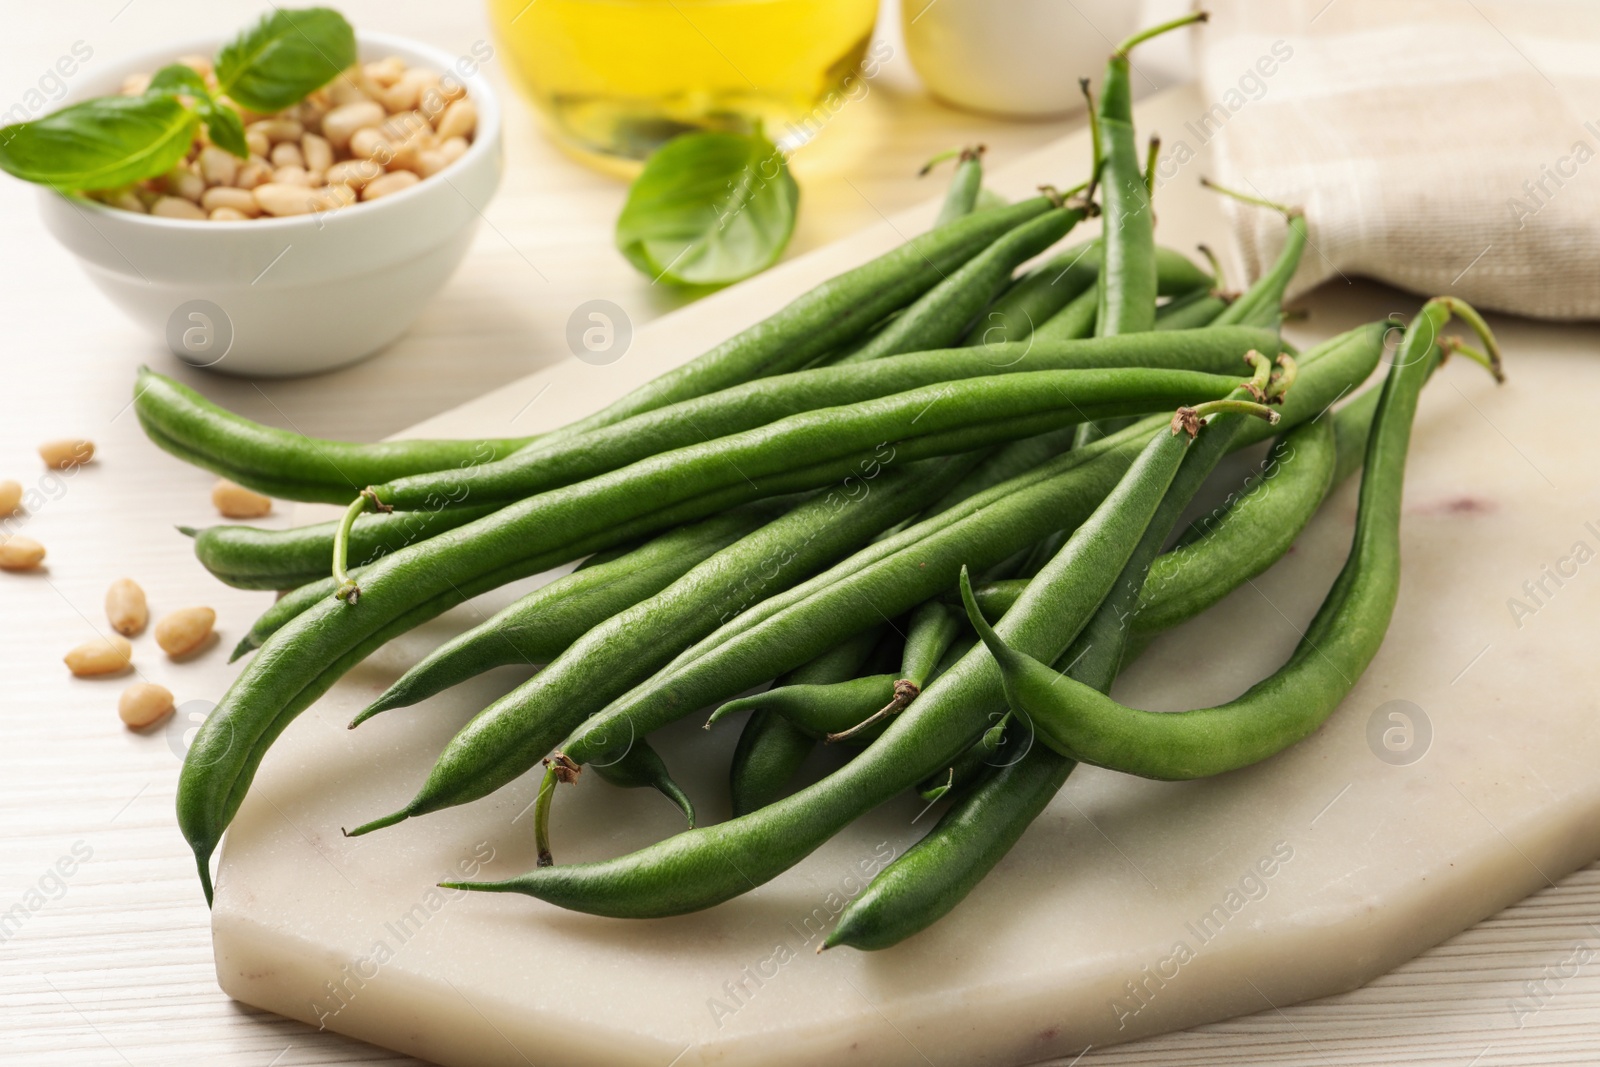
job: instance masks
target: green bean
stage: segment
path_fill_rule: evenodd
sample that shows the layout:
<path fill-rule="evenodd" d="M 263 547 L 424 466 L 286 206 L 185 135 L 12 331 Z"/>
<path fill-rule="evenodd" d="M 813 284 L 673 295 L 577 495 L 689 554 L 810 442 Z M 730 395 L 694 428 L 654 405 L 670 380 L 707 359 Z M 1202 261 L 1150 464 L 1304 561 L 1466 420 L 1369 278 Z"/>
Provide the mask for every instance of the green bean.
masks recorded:
<path fill-rule="evenodd" d="M 1431 371 L 1440 331 L 1453 314 L 1461 316 L 1483 338 L 1497 366 L 1499 356 L 1492 336 L 1475 311 L 1455 298 L 1439 297 L 1429 301 L 1409 328 L 1386 378 L 1368 440 L 1352 548 L 1342 571 L 1287 663 L 1236 699 L 1214 707 L 1171 713 L 1151 713 L 1130 708 L 1054 672 L 1029 656 L 980 631 L 1005 676 L 1008 702 L 1030 716 L 1042 742 L 1079 761 L 1151 778 L 1177 780 L 1208 776 L 1247 766 L 1277 753 L 1315 731 L 1360 678 L 1384 638 L 1398 594 L 1401 497 L 1411 426 L 1420 390 Z"/>
<path fill-rule="evenodd" d="M 574 910 L 620 917 L 650 917 L 677 914 L 713 905 L 765 882 L 814 849 L 859 812 L 877 805 L 949 760 L 970 740 L 987 707 L 999 697 L 999 677 L 991 657 L 976 647 L 927 689 L 909 711 L 896 718 L 878 740 L 829 778 L 754 813 L 711 827 L 688 831 L 629 856 L 600 863 L 539 869 L 500 883 L 449 883 L 458 888 L 528 894 Z M 1159 501 L 1189 444 L 1185 432 L 1161 432 L 1154 436 L 1049 569 L 1074 575 L 1074 580 L 1040 582 L 1011 615 L 1021 626 L 1002 620 L 1010 639 L 1053 659 L 1072 639 L 1105 594 Z M 570 740 L 582 743 L 588 731 L 581 731 Z"/>
<path fill-rule="evenodd" d="M 738 816 L 763 807 L 780 797 L 786 786 L 815 747 L 815 741 L 782 717 L 763 710 L 756 710 L 748 719 L 735 750 L 730 767 L 730 795 L 732 814 Z M 797 684 L 820 684 L 845 680 L 855 675 L 879 641 L 880 629 L 867 629 L 776 680 L 775 687 Z"/>
<path fill-rule="evenodd" d="M 1321 419 L 1296 428 L 1278 439 L 1258 473 L 1251 478 L 1239 494 L 1217 513 L 1215 521 L 1199 520 L 1191 529 L 1205 534 L 1188 537 L 1154 562 L 1129 623 L 1140 634 L 1158 633 L 1196 615 L 1245 582 L 1259 575 L 1286 553 L 1331 489 L 1337 447 L 1332 419 Z"/>
<path fill-rule="evenodd" d="M 654 596 L 616 614 L 583 635 L 536 676 L 478 713 L 448 744 L 415 797 L 399 811 L 366 824 L 352 833 L 364 833 L 408 818 L 483 797 L 533 767 L 572 726 L 659 668 L 681 648 L 711 631 L 761 597 L 789 587 L 868 542 L 875 533 L 925 506 L 975 461 L 960 457 L 882 470 L 857 500 L 838 492 L 822 494 L 702 562 Z"/>
<path fill-rule="evenodd" d="M 1288 222 L 1285 245 L 1271 269 L 1215 320 L 1217 325 L 1248 324 L 1275 328 L 1282 322 L 1282 304 L 1285 292 L 1297 269 L 1308 239 L 1308 224 L 1301 209 L 1288 207 L 1227 189 L 1203 177 L 1202 184 L 1232 198 L 1281 213 Z"/>
<path fill-rule="evenodd" d="M 619 788 L 652 788 L 670 800 L 683 814 L 689 828 L 693 828 L 696 822 L 696 813 L 691 800 L 672 778 L 664 762 L 652 746 L 641 739 L 613 763 L 595 765 L 595 769 L 602 779 Z"/>
<path fill-rule="evenodd" d="M 412 705 L 495 667 L 519 663 L 532 665 L 550 662 L 595 625 L 657 593 L 705 559 L 778 516 L 795 501 L 761 501 L 663 534 L 632 551 L 599 565 L 583 568 L 534 590 L 475 627 L 446 642 L 408 670 L 351 722 L 352 727 L 385 710 Z"/>
<path fill-rule="evenodd" d="M 1157 309 L 1154 329 L 1162 331 L 1198 328 L 1214 325 L 1217 319 L 1231 304 L 1229 298 L 1211 286 L 1194 290 L 1176 297 Z"/>
<path fill-rule="evenodd" d="M 881 708 L 827 733 L 824 740 L 830 743 L 848 739 L 875 736 L 883 722 L 902 711 L 921 693 L 945 654 L 959 637 L 960 625 L 955 615 L 938 601 L 929 601 L 913 612 L 908 626 L 899 677 L 891 679 L 890 700 Z"/>
<path fill-rule="evenodd" d="M 1033 336 L 1041 340 L 1061 340 L 1091 336 L 1098 294 L 1090 295 L 1081 306 L 1075 302 L 1095 285 L 1099 270 L 1099 240 L 1068 248 L 1031 271 L 997 299 L 967 334 L 964 344 L 971 345 L 1024 341 Z M 1158 294 L 1175 297 L 1203 287 L 1209 291 L 1210 278 L 1181 253 L 1159 246 L 1155 249 Z M 1047 323 L 1072 306 L 1075 311 L 1045 335 L 1036 333 Z"/>
<path fill-rule="evenodd" d="M 931 289 L 862 346 L 835 363 L 842 366 L 910 351 L 918 351 L 955 344 L 987 304 L 1007 285 L 1014 269 L 1052 245 L 1081 221 L 1089 209 L 1086 202 L 1078 200 L 1028 221 L 1002 236 Z"/>
<path fill-rule="evenodd" d="M 957 161 L 954 175 L 934 225 L 936 229 L 973 213 L 982 184 L 983 172 L 981 157 L 986 149 L 982 144 L 953 151 Z M 937 163 L 951 157 L 952 153 L 942 153 L 929 161 L 919 172 L 919 176 L 926 176 Z"/>
<path fill-rule="evenodd" d="M 858 726 L 887 702 L 896 698 L 897 673 L 874 673 L 828 683 L 799 683 L 773 687 L 763 692 L 724 703 L 715 710 L 706 723 L 708 729 L 724 717 L 746 711 L 774 713 L 787 720 L 808 737 L 817 741 L 830 740 L 837 734 Z"/>
<path fill-rule="evenodd" d="M 152 441 L 192 463 L 278 498 L 343 503 L 360 487 L 415 474 L 502 458 L 526 444 L 531 438 L 468 440 L 418 440 L 357 444 L 313 438 L 255 423 L 223 410 L 180 382 L 141 366 L 137 375 L 133 407 Z"/>
<path fill-rule="evenodd" d="M 195 556 L 211 574 L 230 586 L 247 589 L 292 589 L 325 576 L 338 521 L 332 521 L 275 531 L 242 525 L 216 525 L 196 531 L 180 526 L 180 530 L 194 537 Z M 455 507 L 441 506 L 409 512 L 366 515 L 356 521 L 350 539 L 350 558 L 363 566 L 394 550 L 468 523 L 495 510 L 493 504 Z"/>
<path fill-rule="evenodd" d="M 1204 18 L 1201 13 L 1171 21 L 1126 39 L 1111 57 L 1102 80 L 1099 107 L 1095 120 L 1103 143 L 1102 202 L 1104 218 L 1103 259 L 1095 331 L 1103 336 L 1153 330 L 1157 293 L 1153 214 L 1133 124 L 1128 54 L 1137 44 L 1165 32 Z"/>
<path fill-rule="evenodd" d="M 913 449 L 917 438 L 963 431 L 967 449 L 1009 441 L 1072 422 L 1177 406 L 1176 397 L 1199 399 L 1226 394 L 1234 382 L 1199 372 L 1132 367 L 1072 370 L 1024 370 L 939 382 L 842 406 L 802 411 L 751 429 L 651 455 L 566 488 L 628 485 L 635 504 L 646 507 L 792 469 L 795 454 L 817 464 L 849 457 L 885 441 L 904 442 L 904 449 Z M 478 503 L 511 502 L 551 488 L 547 457 L 528 452 L 511 461 L 484 465 L 446 475 L 423 475 L 373 487 L 369 492 L 384 505 L 410 509 L 436 498 L 442 489 Z M 962 349 L 969 358 L 980 360 L 992 349 Z M 1209 331 L 1193 331 L 1199 344 L 1210 343 Z"/>
<path fill-rule="evenodd" d="M 816 747 L 816 741 L 780 715 L 758 708 L 748 719 L 737 743 L 730 767 L 730 800 L 732 816 L 737 817 L 759 809 L 782 796 L 788 784 Z"/>
<path fill-rule="evenodd" d="M 1034 331 L 1033 337 L 1036 342 L 1058 342 L 1095 336 L 1099 301 L 1098 281 L 1094 287 L 1083 292 L 1073 299 L 1059 312 Z"/>

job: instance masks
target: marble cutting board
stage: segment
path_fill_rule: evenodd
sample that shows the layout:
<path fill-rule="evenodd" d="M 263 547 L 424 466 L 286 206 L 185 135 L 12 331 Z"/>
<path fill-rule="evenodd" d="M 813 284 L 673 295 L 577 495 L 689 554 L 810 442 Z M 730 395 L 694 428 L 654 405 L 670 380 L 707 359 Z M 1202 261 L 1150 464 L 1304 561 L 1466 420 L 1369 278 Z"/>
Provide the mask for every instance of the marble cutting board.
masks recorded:
<path fill-rule="evenodd" d="M 344 722 L 419 656 L 542 578 L 465 606 L 381 650 L 293 725 L 268 757 L 224 844 L 213 923 L 218 981 L 236 999 L 447 1065 L 934 1064 L 1024 1064 L 1350 989 L 1600 855 L 1600 660 L 1590 646 L 1600 599 L 1600 515 L 1590 397 L 1600 396 L 1599 330 L 1499 321 L 1511 381 L 1501 389 L 1464 362 L 1449 366 L 1424 394 L 1408 474 L 1401 597 L 1391 632 L 1371 669 L 1323 729 L 1290 752 L 1242 772 L 1198 783 L 1154 783 L 1082 768 L 996 871 L 945 921 L 888 952 L 813 951 L 844 902 L 939 815 L 908 798 L 883 807 L 769 885 L 701 915 L 634 923 L 580 916 L 520 897 L 445 893 L 432 884 L 463 872 L 498 878 L 532 867 L 531 778 L 485 800 L 350 841 L 338 832 L 406 801 L 444 743 L 474 711 L 522 676 L 510 668 L 348 732 Z M 930 204 L 640 328 L 622 358 L 603 365 L 568 359 L 416 429 L 456 437 L 533 432 L 583 414 L 776 308 L 799 291 L 927 227 Z M 1337 492 L 1286 559 L 1202 618 L 1164 637 L 1118 682 L 1119 697 L 1169 710 L 1227 699 L 1283 659 L 1331 581 L 1349 541 L 1354 483 Z M 553 828 L 561 861 L 618 855 L 676 831 L 679 816 L 660 796 L 614 789 L 589 774 L 565 799 Z M 727 817 L 725 769 L 740 723 L 703 734 L 697 719 L 664 732 L 658 745 L 708 820 Z M 1340 281 L 1305 299 L 1311 315 L 1291 332 L 1299 345 L 1422 302 L 1413 296 Z M 1159 192 L 1160 239 L 1177 247 L 1227 244 L 1221 211 L 1195 186 L 1204 158 L 1185 164 Z M 1020 197 L 1041 181 L 1070 182 L 1088 154 L 1084 137 L 1072 137 L 994 175 L 1001 192 Z M 1152 98 L 1140 113 L 1144 129 L 1178 130 L 1201 106 L 1189 90 Z"/>

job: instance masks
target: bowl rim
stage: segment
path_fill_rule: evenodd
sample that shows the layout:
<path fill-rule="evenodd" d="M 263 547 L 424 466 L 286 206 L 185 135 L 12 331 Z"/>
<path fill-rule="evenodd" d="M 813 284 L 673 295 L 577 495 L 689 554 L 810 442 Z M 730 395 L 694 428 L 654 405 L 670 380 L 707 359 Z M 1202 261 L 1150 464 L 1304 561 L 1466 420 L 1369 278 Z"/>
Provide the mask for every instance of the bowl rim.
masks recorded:
<path fill-rule="evenodd" d="M 187 233 L 210 231 L 264 233 L 321 225 L 328 213 L 222 221 L 165 218 L 116 208 L 89 197 L 44 186 L 39 187 L 70 206 L 122 224 Z M 482 73 L 481 67 L 468 76 L 455 71 L 478 109 L 478 126 L 467 152 L 433 177 L 437 178 L 496 153 L 501 139 L 501 118 L 498 98 Z M 220 37 L 190 38 L 174 45 L 142 50 L 97 72 L 96 80 L 109 82 L 146 69 L 153 70 L 186 54 L 212 55 L 224 40 Z M 396 34 L 356 29 L 357 48 L 392 49 L 421 56 L 442 72 L 453 71 L 459 57 L 432 45 Z M 386 208 L 395 212 L 421 195 L 428 195 L 429 178 L 377 201 L 361 201 L 336 209 L 332 215 L 355 209 L 369 215 Z M 87 91 L 69 94 L 61 103 L 65 107 L 93 97 Z"/>

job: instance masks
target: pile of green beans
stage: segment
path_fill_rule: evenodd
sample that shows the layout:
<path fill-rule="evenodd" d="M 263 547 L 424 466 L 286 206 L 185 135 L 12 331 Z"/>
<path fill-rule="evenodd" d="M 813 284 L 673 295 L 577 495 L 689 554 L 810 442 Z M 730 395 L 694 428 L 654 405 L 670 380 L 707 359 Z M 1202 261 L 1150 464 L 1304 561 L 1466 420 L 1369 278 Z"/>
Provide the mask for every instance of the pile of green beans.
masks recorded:
<path fill-rule="evenodd" d="M 361 835 L 484 797 L 543 767 L 533 818 L 539 867 L 503 881 L 447 883 L 463 889 L 517 893 L 599 916 L 649 918 L 708 908 L 778 876 L 865 813 L 909 789 L 946 807 L 930 829 L 845 908 L 826 945 L 884 950 L 956 911 L 1084 763 L 1155 778 L 1189 778 L 1241 768 L 1294 744 L 1329 716 L 1377 651 L 1397 596 L 1399 499 L 1417 394 L 1448 352 L 1458 352 L 1500 374 L 1498 346 L 1479 316 L 1454 298 L 1431 299 L 1407 328 L 1381 386 L 1364 390 L 1396 328 L 1389 320 L 1363 325 L 1296 353 L 1279 336 L 1284 298 L 1311 235 L 1303 212 L 1218 190 L 1283 216 L 1288 234 L 1281 257 L 1242 293 L 1228 294 L 1220 274 L 1156 243 L 1152 193 L 1157 144 L 1144 151 L 1133 124 L 1129 52 L 1144 39 L 1205 17 L 1196 13 L 1133 36 L 1113 53 L 1091 114 L 1095 154 L 1082 185 L 1004 205 L 984 189 L 981 149 L 963 149 L 933 230 L 834 279 L 596 413 L 534 438 L 361 444 L 309 439 L 232 416 L 171 379 L 141 369 L 134 406 L 151 440 L 181 458 L 278 497 L 347 504 L 343 520 L 275 532 L 236 524 L 189 531 L 199 561 L 228 585 L 287 591 L 251 627 L 234 656 L 252 655 L 197 735 L 178 781 L 177 816 L 210 901 L 212 856 L 273 741 L 343 675 L 382 645 L 465 600 L 542 571 L 577 565 L 417 661 L 350 724 L 423 703 L 498 665 L 539 667 L 481 707 L 440 751 L 410 801 L 349 831 Z M 1283 557 L 1341 481 L 1363 471 L 1352 553 L 1300 647 L 1275 674 L 1220 707 L 1153 716 L 1107 696 L 1119 671 L 1161 633 L 1199 615 Z M 657 790 L 681 810 L 688 828 L 628 856 L 557 866 L 562 788 L 589 767 L 611 786 Z M 707 729 L 743 723 L 727 774 L 733 818 L 706 826 L 651 740 L 663 726 L 708 715 Z M 1224 456 L 1258 445 L 1265 458 L 1222 505 L 1171 535 Z M 1440 333 L 1453 315 L 1475 330 L 1485 351 Z M 1063 237 L 1098 214 L 1101 236 L 1063 249 Z M 795 788 L 801 769 L 820 749 L 821 780 Z"/>

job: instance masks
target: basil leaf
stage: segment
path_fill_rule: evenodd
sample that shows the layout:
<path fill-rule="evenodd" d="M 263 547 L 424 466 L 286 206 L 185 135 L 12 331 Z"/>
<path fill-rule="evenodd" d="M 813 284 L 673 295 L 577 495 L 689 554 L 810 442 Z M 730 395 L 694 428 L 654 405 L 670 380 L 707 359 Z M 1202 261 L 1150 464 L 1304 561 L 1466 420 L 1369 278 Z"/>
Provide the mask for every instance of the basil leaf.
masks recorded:
<path fill-rule="evenodd" d="M 213 143 L 240 158 L 248 158 L 249 154 L 242 120 L 237 111 L 227 105 L 214 100 L 203 78 L 191 68 L 183 64 L 172 64 L 162 68 L 152 76 L 147 92 L 186 97 L 190 97 Z"/>
<path fill-rule="evenodd" d="M 338 12 L 326 7 L 291 10 L 276 9 L 221 49 L 216 58 L 215 69 L 218 95 L 224 95 L 246 108 L 266 115 L 293 105 L 355 63 L 357 58 L 355 38 L 350 24 Z"/>
<path fill-rule="evenodd" d="M 199 105 L 200 115 L 211 141 L 219 147 L 241 159 L 248 159 L 249 153 L 243 122 L 238 112 L 223 102 L 210 101 Z"/>
<path fill-rule="evenodd" d="M 799 192 L 780 151 L 762 135 L 707 132 L 683 135 L 670 141 L 651 156 L 630 190 L 616 227 L 615 245 L 636 268 L 654 279 L 680 285 L 724 285 L 754 274 L 776 262 L 793 233 Z"/>
<path fill-rule="evenodd" d="M 174 97 L 159 91 L 138 96 L 105 97 L 74 105 L 32 121 L 0 128 L 0 169 L 22 179 L 70 191 L 110 189 L 166 173 L 188 154 L 198 127 L 198 116 Z"/>
<path fill-rule="evenodd" d="M 186 95 L 198 100 L 210 100 L 210 91 L 202 77 L 189 66 L 179 63 L 173 63 L 161 68 L 150 79 L 147 92 L 158 92 L 167 95 Z"/>

